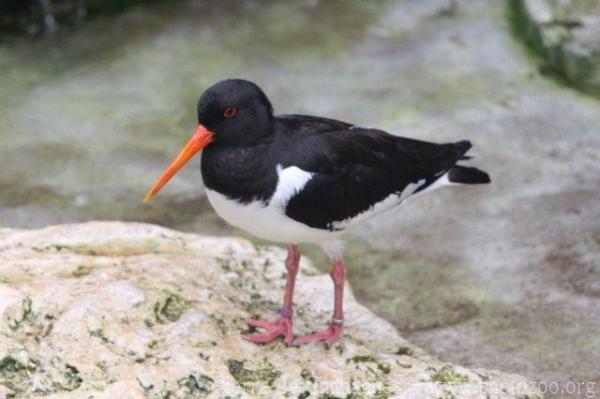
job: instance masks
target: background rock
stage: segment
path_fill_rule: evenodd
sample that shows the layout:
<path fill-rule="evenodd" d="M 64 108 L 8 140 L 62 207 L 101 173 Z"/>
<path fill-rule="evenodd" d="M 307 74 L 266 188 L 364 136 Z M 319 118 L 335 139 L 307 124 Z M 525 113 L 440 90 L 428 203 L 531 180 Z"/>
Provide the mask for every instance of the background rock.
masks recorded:
<path fill-rule="evenodd" d="M 279 341 L 261 347 L 244 341 L 240 335 L 247 327 L 243 319 L 254 316 L 273 318 L 285 282 L 283 249 L 255 246 L 242 239 L 204 237 L 181 233 L 151 225 L 98 222 L 78 225 L 56 226 L 34 231 L 0 229 L 0 393 L 3 397 L 45 395 L 50 397 L 123 398 L 186 398 L 234 396 L 291 397 L 410 397 L 480 397 L 481 393 L 498 397 L 537 396 L 524 378 L 494 371 L 465 369 L 440 362 L 402 339 L 388 322 L 378 318 L 355 301 L 350 290 L 346 298 L 347 326 L 343 339 L 328 350 L 320 344 L 288 349 Z M 297 335 L 321 327 L 330 317 L 331 285 L 328 275 L 321 275 L 303 258 L 297 293 L 295 326 Z"/>
<path fill-rule="evenodd" d="M 4 0 L 0 5 L 0 35 L 8 33 L 25 33 L 29 34 L 50 33 L 56 33 L 59 29 L 76 25 L 91 16 L 106 14 L 113 14 L 132 6 L 157 0 Z"/>
<path fill-rule="evenodd" d="M 548 62 L 549 66 L 570 83 L 582 90 L 600 96 L 600 2 L 593 0 L 512 0 L 517 27 L 526 37 L 531 44 Z"/>

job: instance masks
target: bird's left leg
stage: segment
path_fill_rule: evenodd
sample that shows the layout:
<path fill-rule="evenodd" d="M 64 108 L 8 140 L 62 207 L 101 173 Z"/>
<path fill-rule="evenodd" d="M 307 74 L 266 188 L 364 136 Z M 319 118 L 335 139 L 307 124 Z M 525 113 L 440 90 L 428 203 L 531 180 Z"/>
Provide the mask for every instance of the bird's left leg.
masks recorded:
<path fill-rule="evenodd" d="M 267 330 L 263 333 L 243 335 L 246 340 L 256 343 L 267 343 L 283 335 L 285 345 L 290 345 L 293 340 L 292 330 L 293 300 L 293 296 L 296 277 L 299 266 L 299 262 L 301 255 L 298 246 L 290 244 L 288 247 L 288 253 L 286 261 L 287 279 L 283 305 L 280 311 L 281 316 L 278 320 L 270 322 L 262 320 L 252 319 L 246 321 L 251 326 Z"/>
<path fill-rule="evenodd" d="M 293 345 L 300 345 L 311 342 L 322 341 L 327 344 L 331 344 L 338 340 L 341 337 L 343 328 L 343 297 L 344 287 L 347 270 L 345 263 L 341 260 L 334 260 L 330 275 L 334 284 L 334 313 L 329 327 L 321 331 L 317 332 L 298 338 L 293 341 Z"/>

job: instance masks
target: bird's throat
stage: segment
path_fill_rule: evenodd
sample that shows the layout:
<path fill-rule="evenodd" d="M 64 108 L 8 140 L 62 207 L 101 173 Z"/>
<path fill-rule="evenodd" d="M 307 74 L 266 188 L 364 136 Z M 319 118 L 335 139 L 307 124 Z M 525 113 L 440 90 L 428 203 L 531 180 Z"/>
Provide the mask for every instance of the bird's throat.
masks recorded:
<path fill-rule="evenodd" d="M 276 163 L 265 145 L 260 145 L 244 147 L 231 146 L 215 143 L 205 149 L 202 155 L 201 166 L 202 175 L 205 186 L 209 189 L 217 192 L 231 199 L 246 203 L 258 200 L 267 201 L 272 196 L 277 184 L 277 176 Z"/>

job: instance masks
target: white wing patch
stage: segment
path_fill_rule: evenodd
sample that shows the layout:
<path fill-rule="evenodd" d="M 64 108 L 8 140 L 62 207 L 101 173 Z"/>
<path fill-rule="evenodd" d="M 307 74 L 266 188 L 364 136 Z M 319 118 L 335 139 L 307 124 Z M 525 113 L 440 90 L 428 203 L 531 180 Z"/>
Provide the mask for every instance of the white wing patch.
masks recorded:
<path fill-rule="evenodd" d="M 457 183 L 453 183 L 449 181 L 448 174 L 446 173 L 435 181 L 434 183 L 430 185 L 427 189 L 423 190 L 424 192 L 431 191 L 444 186 L 450 185 L 454 185 Z"/>
<path fill-rule="evenodd" d="M 293 166 L 283 169 L 281 165 L 277 165 L 278 183 L 275 191 L 270 201 L 269 206 L 285 207 L 290 198 L 302 190 L 302 189 L 315 174 L 303 170 L 296 166 Z"/>
<path fill-rule="evenodd" d="M 425 179 L 421 179 L 415 183 L 410 183 L 406 186 L 401 195 L 400 198 L 403 201 L 407 199 L 409 197 L 414 194 L 414 193 L 419 187 L 425 183 Z"/>
<path fill-rule="evenodd" d="M 438 188 L 450 185 L 454 185 L 457 183 L 454 183 L 450 182 L 448 177 L 447 172 L 446 173 L 433 182 L 432 184 L 423 190 L 415 194 L 415 196 L 417 196 L 423 193 L 425 193 L 438 189 Z M 420 181 L 419 184 L 423 184 Z"/>

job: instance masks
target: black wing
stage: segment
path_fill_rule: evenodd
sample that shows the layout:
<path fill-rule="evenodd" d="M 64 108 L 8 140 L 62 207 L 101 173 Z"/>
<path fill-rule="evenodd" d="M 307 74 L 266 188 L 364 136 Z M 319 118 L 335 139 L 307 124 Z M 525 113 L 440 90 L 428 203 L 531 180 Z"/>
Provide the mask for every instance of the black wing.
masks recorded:
<path fill-rule="evenodd" d="M 322 118 L 291 115 L 278 118 L 286 127 L 277 139 L 285 142 L 277 148 L 285 149 L 281 155 L 282 167 L 296 166 L 315 175 L 288 203 L 286 209 L 286 216 L 315 228 L 335 230 L 334 223 L 349 219 L 367 210 L 392 194 L 401 194 L 411 182 L 419 185 L 412 189 L 414 193 L 423 190 L 451 168 L 459 160 L 465 158 L 464 154 L 472 145 L 467 141 L 445 144 L 438 144 L 395 136 L 380 130 L 355 127 L 346 123 Z"/>

